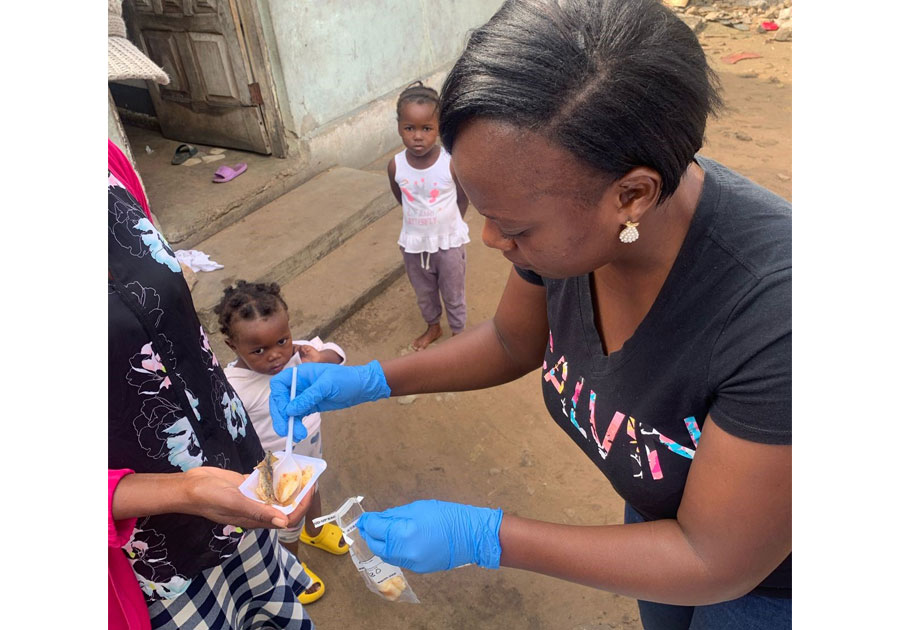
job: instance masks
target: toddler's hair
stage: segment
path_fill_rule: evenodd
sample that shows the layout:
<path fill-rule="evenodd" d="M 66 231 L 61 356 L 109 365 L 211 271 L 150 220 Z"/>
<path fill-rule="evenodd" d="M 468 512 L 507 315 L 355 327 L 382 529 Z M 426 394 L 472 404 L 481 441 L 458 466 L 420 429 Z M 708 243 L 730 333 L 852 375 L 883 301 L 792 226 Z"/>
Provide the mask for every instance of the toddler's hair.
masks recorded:
<path fill-rule="evenodd" d="M 416 81 L 407 86 L 401 93 L 398 98 L 397 105 L 397 115 L 399 120 L 403 105 L 409 102 L 413 102 L 419 104 L 433 103 L 435 106 L 435 113 L 440 114 L 440 100 L 437 91 L 432 88 L 426 86 L 420 81 Z"/>
<path fill-rule="evenodd" d="M 238 280 L 235 285 L 225 289 L 223 297 L 213 310 L 218 316 L 221 333 L 231 338 L 232 334 L 230 326 L 235 318 L 246 321 L 250 321 L 271 315 L 283 307 L 287 311 L 287 305 L 280 293 L 280 286 L 276 283 L 249 283 L 243 280 Z"/>

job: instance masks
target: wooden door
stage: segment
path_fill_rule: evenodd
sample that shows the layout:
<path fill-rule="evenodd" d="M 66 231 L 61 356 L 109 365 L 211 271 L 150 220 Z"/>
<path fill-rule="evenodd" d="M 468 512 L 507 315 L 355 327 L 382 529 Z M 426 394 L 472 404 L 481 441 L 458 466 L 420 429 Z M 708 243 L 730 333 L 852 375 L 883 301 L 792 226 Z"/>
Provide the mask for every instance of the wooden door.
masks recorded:
<path fill-rule="evenodd" d="M 148 56 L 168 74 L 171 83 L 164 86 L 147 81 L 163 135 L 175 140 L 247 150 L 264 154 L 272 154 L 270 139 L 261 110 L 262 98 L 258 84 L 253 77 L 235 0 L 125 0 L 131 10 L 125 13 L 129 35 Z"/>

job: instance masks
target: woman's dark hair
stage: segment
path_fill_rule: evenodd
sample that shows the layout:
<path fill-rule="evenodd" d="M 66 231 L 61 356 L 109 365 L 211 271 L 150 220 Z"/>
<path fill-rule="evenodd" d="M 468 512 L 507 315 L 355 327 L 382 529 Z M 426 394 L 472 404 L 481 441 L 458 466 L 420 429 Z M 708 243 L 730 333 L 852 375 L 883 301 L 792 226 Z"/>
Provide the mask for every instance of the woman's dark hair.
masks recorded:
<path fill-rule="evenodd" d="M 398 98 L 397 105 L 397 117 L 400 118 L 402 108 L 406 103 L 413 102 L 419 104 L 434 103 L 436 113 L 440 113 L 440 100 L 437 91 L 432 88 L 426 86 L 420 81 L 416 81 L 407 86 L 401 93 Z"/>
<path fill-rule="evenodd" d="M 276 283 L 249 283 L 239 279 L 235 285 L 225 289 L 223 296 L 219 303 L 215 306 L 214 311 L 218 316 L 220 331 L 227 336 L 232 337 L 231 325 L 235 318 L 247 321 L 269 316 L 281 309 L 287 310 L 287 305 L 280 293 L 280 286 Z"/>
<path fill-rule="evenodd" d="M 657 0 L 508 0 L 486 24 L 473 31 L 463 53 L 450 72 L 442 88 L 439 126 L 443 146 L 449 151 L 462 124 L 475 117 L 493 118 L 539 134 L 565 147 L 578 158 L 615 179 L 642 165 L 656 170 L 662 178 L 660 201 L 670 196 L 702 143 L 707 117 L 721 106 L 718 82 L 693 31 Z"/>

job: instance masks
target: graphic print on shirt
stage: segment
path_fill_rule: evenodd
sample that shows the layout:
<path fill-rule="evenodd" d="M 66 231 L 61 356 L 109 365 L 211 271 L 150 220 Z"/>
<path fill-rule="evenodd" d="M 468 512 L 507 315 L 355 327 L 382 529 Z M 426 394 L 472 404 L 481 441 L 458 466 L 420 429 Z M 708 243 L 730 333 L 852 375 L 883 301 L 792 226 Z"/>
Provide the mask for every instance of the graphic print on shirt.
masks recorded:
<path fill-rule="evenodd" d="M 429 206 L 434 206 L 441 192 L 436 181 L 429 186 L 426 182 L 426 178 L 422 178 L 412 181 L 403 177 L 398 184 L 406 199 L 412 203 L 417 199 L 426 199 Z M 431 225 L 439 223 L 438 214 L 444 210 L 444 206 L 422 208 L 413 206 L 405 212 L 404 221 L 412 225 Z"/>
<path fill-rule="evenodd" d="M 649 478 L 660 481 L 664 476 L 659 456 L 659 449 L 664 448 L 681 457 L 692 460 L 700 437 L 701 431 L 694 416 L 685 417 L 683 421 L 693 444 L 693 448 L 683 445 L 661 433 L 648 424 L 617 410 L 605 424 L 596 416 L 597 394 L 591 389 L 589 393 L 588 420 L 591 430 L 591 438 L 579 422 L 576 414 L 585 381 L 584 375 L 578 378 L 569 398 L 567 398 L 568 364 L 563 354 L 549 370 L 547 360 L 543 362 L 543 380 L 554 388 L 558 394 L 564 394 L 560 399 L 563 417 L 576 428 L 583 438 L 592 440 L 602 461 L 606 460 L 618 440 L 619 448 L 627 448 L 632 462 L 632 474 L 635 479 L 644 479 L 644 471 L 649 472 Z M 548 342 L 550 353 L 554 350 L 551 331 Z M 624 436 L 621 429 L 625 425 Z"/>
<path fill-rule="evenodd" d="M 107 209 L 113 219 L 110 223 L 109 229 L 116 241 L 133 256 L 140 258 L 149 253 L 153 260 L 167 267 L 174 273 L 182 273 L 173 251 L 164 238 L 146 216 L 138 203 L 115 176 L 108 173 L 108 194 L 111 198 Z"/>
<path fill-rule="evenodd" d="M 143 592 L 152 599 L 168 599 L 176 597 L 186 591 L 192 581 L 177 573 L 176 569 L 168 560 L 165 536 L 152 529 L 142 529 L 146 524 L 146 518 L 139 521 L 128 542 L 123 548 L 137 578 Z"/>
<path fill-rule="evenodd" d="M 569 413 L 569 418 L 571 422 L 580 433 L 586 438 L 587 436 L 585 429 L 580 426 L 576 419 L 576 415 L 575 415 L 577 403 L 581 393 L 582 388 L 584 384 L 584 378 L 582 377 L 576 384 L 574 393 L 571 400 L 571 407 Z M 565 399 L 563 399 L 564 411 L 565 414 Z"/>

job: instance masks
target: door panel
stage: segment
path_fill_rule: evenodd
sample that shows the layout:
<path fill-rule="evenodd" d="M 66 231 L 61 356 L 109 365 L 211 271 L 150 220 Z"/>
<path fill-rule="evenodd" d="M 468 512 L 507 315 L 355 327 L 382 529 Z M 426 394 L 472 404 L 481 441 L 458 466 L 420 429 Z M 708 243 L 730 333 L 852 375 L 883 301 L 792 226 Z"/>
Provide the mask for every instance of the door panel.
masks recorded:
<path fill-rule="evenodd" d="M 187 33 L 194 58 L 199 61 L 196 65 L 199 71 L 202 84 L 201 93 L 207 102 L 229 106 L 241 106 L 241 99 L 227 52 L 227 46 L 225 40 L 221 35 L 208 33 Z"/>
<path fill-rule="evenodd" d="M 131 20 L 128 26 L 129 32 L 150 58 L 164 69 L 172 81 L 167 87 L 148 82 L 163 135 L 173 139 L 247 150 L 265 154 L 271 154 L 270 141 L 258 100 L 253 99 L 249 85 L 254 83 L 235 11 L 231 0 L 125 0 L 132 3 Z"/>
<path fill-rule="evenodd" d="M 178 34 L 168 31 L 158 31 L 146 30 L 142 33 L 146 52 L 166 73 L 170 79 L 170 84 L 156 86 L 161 98 L 172 101 L 190 104 L 191 100 L 189 83 L 178 48 Z M 154 107 L 157 106 L 158 99 L 154 99 Z"/>
<path fill-rule="evenodd" d="M 193 9 L 195 14 L 200 13 L 215 13 L 217 10 L 217 4 L 216 0 L 194 0 L 193 5 Z"/>

